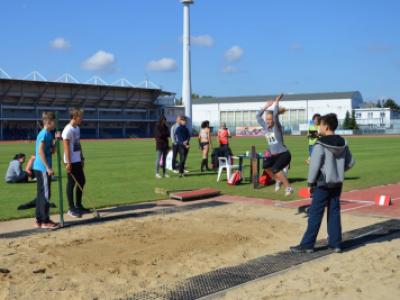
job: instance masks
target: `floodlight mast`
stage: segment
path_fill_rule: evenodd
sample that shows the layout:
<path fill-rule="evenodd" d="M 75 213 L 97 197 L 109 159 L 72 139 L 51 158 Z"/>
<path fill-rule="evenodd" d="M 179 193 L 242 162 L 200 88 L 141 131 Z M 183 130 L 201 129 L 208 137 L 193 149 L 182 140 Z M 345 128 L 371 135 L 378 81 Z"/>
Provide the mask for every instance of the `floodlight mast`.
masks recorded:
<path fill-rule="evenodd" d="M 191 77 L 191 64 L 190 41 L 190 5 L 195 2 L 192 0 L 180 0 L 183 5 L 183 66 L 182 89 L 182 101 L 184 105 L 185 109 L 185 114 L 188 119 L 187 125 L 190 131 L 192 130 L 192 100 Z"/>

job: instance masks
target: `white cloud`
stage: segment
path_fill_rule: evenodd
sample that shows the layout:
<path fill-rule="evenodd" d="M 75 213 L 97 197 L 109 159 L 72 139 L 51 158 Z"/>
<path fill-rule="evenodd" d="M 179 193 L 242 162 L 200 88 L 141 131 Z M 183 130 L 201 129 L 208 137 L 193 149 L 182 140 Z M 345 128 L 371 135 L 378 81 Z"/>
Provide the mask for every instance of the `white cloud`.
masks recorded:
<path fill-rule="evenodd" d="M 50 42 L 50 46 L 54 49 L 56 49 L 61 50 L 70 48 L 70 44 L 67 40 L 62 37 L 58 37 L 56 38 Z"/>
<path fill-rule="evenodd" d="M 147 65 L 147 69 L 150 71 L 156 71 L 163 72 L 172 71 L 176 70 L 177 66 L 176 62 L 174 59 L 170 58 L 162 58 L 158 60 L 153 60 L 148 63 Z"/>
<path fill-rule="evenodd" d="M 240 60 L 244 53 L 244 51 L 241 47 L 236 45 L 232 47 L 225 52 L 225 57 L 227 61 L 232 62 Z"/>
<path fill-rule="evenodd" d="M 193 45 L 201 46 L 206 47 L 212 47 L 214 44 L 214 38 L 209 35 L 201 35 L 197 36 L 191 36 L 191 41 Z"/>
<path fill-rule="evenodd" d="M 223 74 L 224 73 L 235 73 L 239 72 L 239 69 L 237 67 L 230 65 L 228 65 L 226 66 L 222 69 Z"/>
<path fill-rule="evenodd" d="M 97 70 L 103 70 L 110 69 L 115 62 L 115 58 L 114 54 L 101 50 L 99 50 L 94 54 L 90 57 L 84 61 L 83 61 L 81 65 L 83 69 L 96 71 Z"/>
<path fill-rule="evenodd" d="M 303 45 L 297 42 L 293 43 L 290 47 L 290 50 L 295 51 L 299 51 L 299 52 L 304 50 L 304 49 Z"/>

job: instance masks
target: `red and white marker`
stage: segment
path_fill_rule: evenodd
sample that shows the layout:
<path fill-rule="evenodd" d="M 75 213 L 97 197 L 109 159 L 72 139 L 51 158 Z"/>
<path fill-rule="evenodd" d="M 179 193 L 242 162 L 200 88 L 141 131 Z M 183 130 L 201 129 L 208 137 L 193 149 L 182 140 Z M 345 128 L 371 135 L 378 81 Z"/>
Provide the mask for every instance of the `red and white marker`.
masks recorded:
<path fill-rule="evenodd" d="M 375 204 L 379 206 L 390 206 L 391 204 L 391 197 L 388 195 L 377 195 L 375 198 Z"/>

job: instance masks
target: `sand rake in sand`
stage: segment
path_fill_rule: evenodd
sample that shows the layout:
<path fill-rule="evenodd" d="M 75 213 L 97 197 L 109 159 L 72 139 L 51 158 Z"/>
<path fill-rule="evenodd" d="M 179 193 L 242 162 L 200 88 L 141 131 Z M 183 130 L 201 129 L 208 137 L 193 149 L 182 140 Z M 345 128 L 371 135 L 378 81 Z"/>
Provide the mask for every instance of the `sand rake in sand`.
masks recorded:
<path fill-rule="evenodd" d="M 85 199 L 88 200 L 89 203 L 92 207 L 92 212 L 94 217 L 96 218 L 100 218 L 100 216 L 99 212 L 95 209 L 92 201 L 86 196 L 85 195 Z M 77 180 L 75 176 L 71 173 L 69 173 L 69 174 L 73 179 L 75 183 L 81 191 L 83 194 L 83 188 Z"/>

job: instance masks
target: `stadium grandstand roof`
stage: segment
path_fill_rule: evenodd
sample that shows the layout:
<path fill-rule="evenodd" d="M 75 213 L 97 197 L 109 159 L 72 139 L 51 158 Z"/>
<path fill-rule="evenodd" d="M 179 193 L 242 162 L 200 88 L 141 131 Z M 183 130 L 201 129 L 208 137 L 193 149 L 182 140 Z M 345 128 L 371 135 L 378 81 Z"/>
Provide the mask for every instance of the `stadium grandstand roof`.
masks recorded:
<path fill-rule="evenodd" d="M 351 91 L 349 92 L 340 92 L 318 93 L 290 94 L 285 94 L 282 101 L 287 101 L 310 100 L 325 100 L 350 99 L 361 96 L 360 92 L 356 91 Z M 254 102 L 263 102 L 269 99 L 273 99 L 278 95 L 262 95 L 260 96 L 248 96 L 226 97 L 212 97 L 202 98 L 194 100 L 193 104 L 203 104 L 226 103 L 231 103 Z"/>
<path fill-rule="evenodd" d="M 140 86 L 136 86 L 130 83 L 127 79 L 123 78 L 114 82 L 113 84 L 109 84 L 99 77 L 95 75 L 85 83 L 81 83 L 74 77 L 70 74 L 63 74 L 55 81 L 48 81 L 43 75 L 36 71 L 30 73 L 22 79 L 15 79 L 10 77 L 4 70 L 0 69 L 0 105 L 6 105 L 29 106 L 68 106 L 99 108 L 131 109 L 142 108 L 151 108 L 155 106 L 155 100 L 161 96 L 174 96 L 175 93 L 164 91 L 155 84 L 147 80 Z"/>

